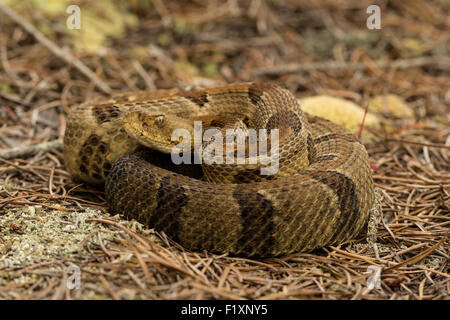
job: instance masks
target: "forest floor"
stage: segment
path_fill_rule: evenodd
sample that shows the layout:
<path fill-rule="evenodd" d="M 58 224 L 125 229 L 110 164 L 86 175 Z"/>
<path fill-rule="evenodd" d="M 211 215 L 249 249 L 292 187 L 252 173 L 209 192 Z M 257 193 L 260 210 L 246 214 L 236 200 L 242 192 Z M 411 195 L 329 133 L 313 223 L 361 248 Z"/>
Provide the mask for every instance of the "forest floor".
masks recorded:
<path fill-rule="evenodd" d="M 85 16 L 80 30 L 67 30 L 65 9 L 38 8 L 35 1 L 13 5 L 13 1 L 0 3 L 0 299 L 382 299 L 450 299 L 450 240 L 447 236 L 450 228 L 450 6 L 448 1 L 384 1 L 380 4 L 382 14 L 381 29 L 369 30 L 366 25 L 368 1 L 235 1 L 183 1 L 155 1 L 150 4 L 102 1 L 103 8 L 81 0 L 81 14 Z M 136 222 L 109 215 L 102 189 L 74 183 L 65 169 L 61 146 L 70 106 L 84 101 L 118 92 L 192 86 L 211 86 L 240 81 L 270 81 L 281 84 L 300 98 L 325 95 L 346 99 L 364 107 L 373 97 L 392 94 L 402 102 L 378 112 L 381 126 L 364 128 L 362 135 L 373 137 L 363 141 L 369 153 L 375 184 L 381 195 L 382 214 L 377 218 L 377 237 L 374 243 L 367 242 L 364 236 L 340 245 L 278 258 L 250 259 L 200 252 L 189 252 L 165 236 Z"/>

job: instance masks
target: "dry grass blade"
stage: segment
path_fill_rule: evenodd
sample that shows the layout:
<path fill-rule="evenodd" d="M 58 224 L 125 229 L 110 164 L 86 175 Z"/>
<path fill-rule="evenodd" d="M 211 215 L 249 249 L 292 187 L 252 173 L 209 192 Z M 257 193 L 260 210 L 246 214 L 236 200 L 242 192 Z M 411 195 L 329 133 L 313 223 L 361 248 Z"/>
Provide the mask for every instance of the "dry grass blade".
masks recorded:
<path fill-rule="evenodd" d="M 382 30 L 367 30 L 366 25 L 368 1 L 352 0 L 336 3 L 332 1 L 219 1 L 213 6 L 205 2 L 169 1 L 139 2 L 107 1 L 101 4 L 83 2 L 82 13 L 99 23 L 83 22 L 81 29 L 70 32 L 64 28 L 67 15 L 65 11 L 52 10 L 57 3 L 0 1 L 0 213 L 0 299 L 346 299 L 419 299 L 450 300 L 450 118 L 450 57 L 448 42 L 448 19 L 450 7 L 439 0 L 403 2 L 382 2 Z M 105 94 L 141 89 L 213 86 L 236 81 L 272 81 L 284 86 L 300 98 L 318 95 L 330 95 L 350 100 L 362 106 L 370 106 L 359 132 L 369 154 L 375 184 L 381 195 L 382 214 L 373 220 L 369 244 L 364 234 L 349 242 L 312 252 L 268 259 L 249 259 L 205 252 L 189 252 L 161 233 L 135 222 L 109 215 L 103 190 L 74 182 L 66 170 L 61 149 L 61 142 L 71 106 Z M 78 271 L 81 277 L 80 289 L 72 289 L 67 283 Z M 372 112 L 379 118 L 380 127 L 370 127 L 368 119 Z M 93 45 L 97 37 L 104 39 L 94 52 L 83 44 Z M 378 111 L 372 103 L 375 96 L 381 97 Z"/>
<path fill-rule="evenodd" d="M 428 256 L 440 246 L 442 245 L 447 238 L 449 232 L 447 230 L 447 232 L 441 239 L 441 240 L 431 247 L 416 255 L 396 265 L 387 268 L 382 271 L 386 272 L 391 271 L 405 266 L 410 264 L 414 264 L 422 260 L 426 257 Z"/>

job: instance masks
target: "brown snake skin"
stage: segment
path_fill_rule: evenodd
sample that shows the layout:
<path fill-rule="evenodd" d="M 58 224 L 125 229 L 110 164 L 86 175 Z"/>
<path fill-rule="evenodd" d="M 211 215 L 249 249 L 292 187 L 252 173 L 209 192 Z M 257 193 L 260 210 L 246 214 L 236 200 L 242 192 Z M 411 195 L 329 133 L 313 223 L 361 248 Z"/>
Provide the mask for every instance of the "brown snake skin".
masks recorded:
<path fill-rule="evenodd" d="M 294 96 L 288 91 L 272 84 L 244 83 L 191 91 L 173 90 L 161 90 L 120 95 L 104 102 L 88 102 L 73 108 L 69 116 L 64 141 L 65 163 L 74 179 L 97 185 L 106 184 L 106 197 L 110 212 L 123 214 L 127 218 L 133 218 L 159 231 L 163 231 L 171 238 L 190 250 L 200 250 L 244 256 L 276 256 L 296 252 L 303 252 L 352 239 L 362 231 L 367 223 L 370 210 L 374 203 L 374 190 L 367 152 L 357 138 L 342 127 L 326 120 L 303 113 Z M 192 120 L 199 119 L 213 127 L 215 118 L 232 118 L 240 120 L 248 127 L 272 129 L 279 128 L 279 173 L 273 176 L 262 176 L 253 168 L 236 165 L 227 165 L 224 170 L 220 165 L 203 166 L 203 176 L 214 181 L 205 181 L 197 166 L 191 165 L 184 167 L 171 164 L 170 156 L 163 154 L 169 130 L 177 125 L 192 126 Z M 161 130 L 153 132 L 156 123 Z M 147 147 L 159 149 L 150 152 Z"/>

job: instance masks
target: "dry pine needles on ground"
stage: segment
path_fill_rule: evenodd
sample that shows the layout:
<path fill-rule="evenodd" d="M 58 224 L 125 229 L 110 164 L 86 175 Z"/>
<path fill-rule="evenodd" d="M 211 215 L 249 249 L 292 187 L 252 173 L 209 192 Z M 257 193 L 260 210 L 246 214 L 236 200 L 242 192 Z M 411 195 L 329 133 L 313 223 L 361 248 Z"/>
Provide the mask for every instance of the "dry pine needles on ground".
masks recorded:
<path fill-rule="evenodd" d="M 363 25 L 368 1 L 346 1 L 345 7 L 335 7 L 337 2 L 281 1 L 222 2 L 217 6 L 187 5 L 177 1 L 166 4 L 154 0 L 155 8 L 142 11 L 136 3 L 128 9 L 140 18 L 140 24 L 129 32 L 129 37 L 112 38 L 107 51 L 101 54 L 73 52 L 64 58 L 58 52 L 69 39 L 64 31 L 46 36 L 51 45 L 40 36 L 34 23 L 24 24 L 25 18 L 14 19 L 1 5 L 0 60 L 0 298 L 9 299 L 300 299 L 448 299 L 450 295 L 449 247 L 450 207 L 450 118 L 448 18 L 449 7 L 442 1 L 411 1 L 407 9 L 400 1 L 390 1 L 381 8 L 391 13 L 383 22 L 383 30 L 370 33 Z M 205 252 L 188 252 L 166 237 L 137 223 L 108 216 L 102 190 L 74 184 L 65 170 L 60 148 L 66 117 L 71 105 L 99 96 L 102 92 L 207 85 L 242 80 L 273 81 L 283 84 L 299 97 L 323 94 L 350 99 L 362 106 L 372 96 L 394 93 L 402 97 L 414 112 L 414 119 L 383 118 L 383 127 L 370 130 L 376 139 L 366 144 L 372 163 L 375 183 L 381 194 L 382 215 L 377 218 L 375 243 L 368 242 L 363 237 L 337 247 L 328 247 L 312 253 L 260 260 L 215 255 Z M 80 289 L 71 289 L 68 269 L 81 275 Z M 91 72 L 84 70 L 77 61 L 81 61 Z"/>

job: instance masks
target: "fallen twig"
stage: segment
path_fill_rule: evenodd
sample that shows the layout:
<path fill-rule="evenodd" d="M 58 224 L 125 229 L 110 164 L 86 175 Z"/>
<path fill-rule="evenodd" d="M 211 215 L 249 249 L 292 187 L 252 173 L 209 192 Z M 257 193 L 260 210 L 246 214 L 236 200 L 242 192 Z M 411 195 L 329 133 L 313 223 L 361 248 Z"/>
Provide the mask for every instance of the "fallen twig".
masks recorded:
<path fill-rule="evenodd" d="M 62 49 L 49 39 L 32 25 L 21 17 L 7 6 L 0 1 L 0 11 L 9 17 L 21 26 L 28 32 L 33 35 L 36 39 L 45 46 L 53 53 L 61 59 L 77 68 L 78 70 L 90 79 L 103 91 L 108 94 L 111 94 L 112 92 L 111 88 L 104 82 L 83 63 L 67 51 Z"/>
<path fill-rule="evenodd" d="M 287 73 L 292 73 L 316 70 L 347 70 L 351 71 L 362 70 L 369 68 L 369 66 L 362 62 L 346 62 L 327 61 L 323 62 L 304 63 L 298 64 L 294 63 L 265 68 L 255 68 L 251 74 L 252 76 L 271 75 L 275 75 Z M 448 68 L 450 67 L 450 58 L 443 56 L 432 56 L 428 57 L 422 57 L 407 59 L 401 59 L 393 61 L 383 60 L 375 60 L 374 64 L 381 68 L 389 67 L 393 69 L 403 69 L 417 67 L 434 64 L 438 66 L 442 66 Z"/>
<path fill-rule="evenodd" d="M 0 150 L 0 158 L 7 159 L 11 159 L 19 157 L 26 157 L 34 155 L 42 151 L 44 152 L 52 150 L 61 150 L 64 143 L 60 140 L 55 140 L 51 141 L 44 142 L 36 145 L 25 146 L 8 149 Z"/>

